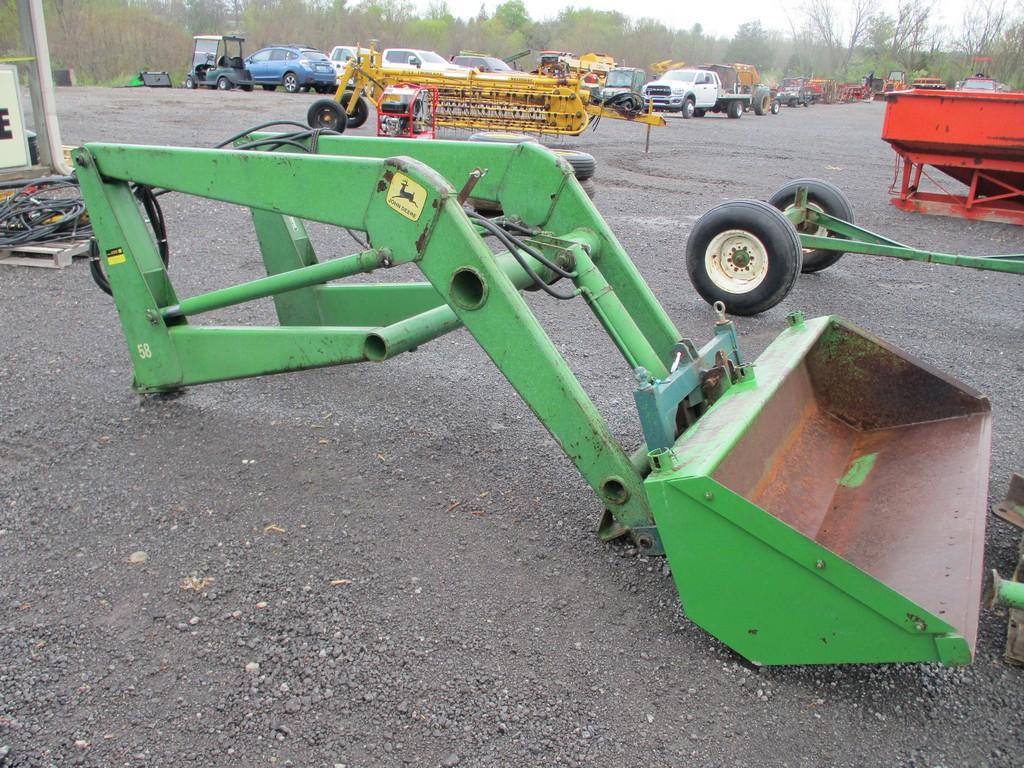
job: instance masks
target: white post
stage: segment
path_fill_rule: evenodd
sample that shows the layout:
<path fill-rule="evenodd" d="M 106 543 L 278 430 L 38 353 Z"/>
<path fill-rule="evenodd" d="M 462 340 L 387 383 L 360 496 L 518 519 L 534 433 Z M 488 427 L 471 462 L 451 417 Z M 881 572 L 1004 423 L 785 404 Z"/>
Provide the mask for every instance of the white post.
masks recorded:
<path fill-rule="evenodd" d="M 16 0 L 23 40 L 27 48 L 26 53 L 34 58 L 34 75 L 29 77 L 30 92 L 41 163 L 48 166 L 58 175 L 69 175 L 72 169 L 64 163 L 61 139 L 57 115 L 45 22 L 41 0 Z"/>

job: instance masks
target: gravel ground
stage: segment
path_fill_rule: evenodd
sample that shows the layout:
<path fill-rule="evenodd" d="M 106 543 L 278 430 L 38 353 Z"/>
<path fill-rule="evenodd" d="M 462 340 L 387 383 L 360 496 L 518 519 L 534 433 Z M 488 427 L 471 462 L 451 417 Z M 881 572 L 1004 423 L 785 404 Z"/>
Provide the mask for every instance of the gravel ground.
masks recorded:
<path fill-rule="evenodd" d="M 0 765 L 591 766 L 1018 766 L 1024 763 L 1024 672 L 1002 662 L 1006 612 L 983 612 L 975 664 L 961 669 L 906 665 L 751 669 L 683 616 L 665 564 L 595 539 L 599 504 L 541 426 L 464 331 L 386 363 L 203 386 L 174 399 L 140 398 L 130 391 L 130 364 L 114 310 L 80 261 L 64 272 L 5 267 L 0 282 L 0 541 Z M 644 155 L 642 129 L 610 121 L 573 143 L 599 158 L 597 205 L 686 337 L 708 338 L 713 317 L 686 280 L 682 254 L 688 229 L 698 215 L 722 199 L 766 196 L 791 177 L 817 176 L 839 183 L 868 227 L 924 247 L 976 253 L 1021 251 L 1020 228 L 904 214 L 887 204 L 894 155 L 880 139 L 881 103 L 786 109 L 776 117 L 671 121 Z M 991 497 L 1001 497 L 1011 472 L 1024 466 L 1022 279 L 869 257 L 848 257 L 822 274 L 802 277 L 790 299 L 761 317 L 737 321 L 747 354 L 755 356 L 782 327 L 786 311 L 842 314 L 988 394 L 994 409 Z M 206 145 L 272 116 L 303 120 L 309 96 L 79 88 L 57 92 L 65 140 Z M 224 206 L 167 196 L 175 286 L 181 296 L 261 275 L 260 259 L 246 214 Z M 638 440 L 629 373 L 582 305 L 529 298 L 616 433 L 630 446 Z M 986 566 L 1010 570 L 1019 534 L 994 518 L 989 522 Z M 264 302 L 220 314 L 225 322 L 271 322 L 273 308 Z M 345 236 L 315 228 L 314 239 L 325 254 L 355 250 Z"/>

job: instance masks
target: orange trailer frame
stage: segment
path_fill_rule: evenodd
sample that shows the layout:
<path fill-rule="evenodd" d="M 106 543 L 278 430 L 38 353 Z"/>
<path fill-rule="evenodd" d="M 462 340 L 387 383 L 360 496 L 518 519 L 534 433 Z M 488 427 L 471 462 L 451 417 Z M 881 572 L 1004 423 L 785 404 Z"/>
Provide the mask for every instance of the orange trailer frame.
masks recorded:
<path fill-rule="evenodd" d="M 897 193 L 894 181 L 892 204 L 903 210 L 1024 225 L 1024 93 L 979 93 L 939 90 L 912 90 L 888 94 L 882 137 L 897 153 L 897 176 L 901 182 Z M 943 181 L 927 172 L 929 166 L 966 186 L 966 191 L 945 189 Z M 931 181 L 940 191 L 921 191 L 922 178 Z"/>

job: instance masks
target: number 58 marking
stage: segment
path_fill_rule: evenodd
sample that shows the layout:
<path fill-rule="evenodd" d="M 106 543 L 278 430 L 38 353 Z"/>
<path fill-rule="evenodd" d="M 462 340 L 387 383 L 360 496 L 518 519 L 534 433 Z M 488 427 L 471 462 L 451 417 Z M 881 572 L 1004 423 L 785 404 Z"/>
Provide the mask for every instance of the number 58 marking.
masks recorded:
<path fill-rule="evenodd" d="M 147 359 L 152 358 L 153 354 L 148 343 L 137 344 L 137 353 L 141 359 Z"/>

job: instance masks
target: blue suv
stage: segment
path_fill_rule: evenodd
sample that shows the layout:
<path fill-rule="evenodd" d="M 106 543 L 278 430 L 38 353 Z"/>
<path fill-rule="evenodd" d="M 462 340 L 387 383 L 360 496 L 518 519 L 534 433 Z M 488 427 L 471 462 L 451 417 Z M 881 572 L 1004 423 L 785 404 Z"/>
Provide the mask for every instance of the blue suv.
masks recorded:
<path fill-rule="evenodd" d="M 273 91 L 280 85 L 289 93 L 312 89 L 319 93 L 325 93 L 336 90 L 337 74 L 332 64 L 324 53 L 308 46 L 290 45 L 277 45 L 264 48 L 251 55 L 244 61 L 253 81 L 265 90 Z"/>

